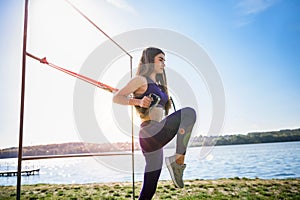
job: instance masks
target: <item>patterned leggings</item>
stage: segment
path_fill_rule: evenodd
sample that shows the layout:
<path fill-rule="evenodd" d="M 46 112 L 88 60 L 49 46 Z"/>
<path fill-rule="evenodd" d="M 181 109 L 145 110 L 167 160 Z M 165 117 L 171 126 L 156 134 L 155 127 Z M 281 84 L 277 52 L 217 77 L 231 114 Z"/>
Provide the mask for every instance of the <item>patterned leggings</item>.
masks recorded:
<path fill-rule="evenodd" d="M 168 143 L 177 135 L 176 154 L 185 155 L 189 139 L 194 125 L 196 120 L 196 114 L 194 109 L 187 107 L 173 113 L 160 122 L 152 121 L 147 121 L 142 123 L 139 135 L 140 146 L 141 146 L 146 163 L 144 175 L 143 187 L 141 191 L 139 199 L 142 200 L 147 200 L 152 198 L 155 193 L 159 177 L 161 172 L 163 161 L 163 147 Z M 184 134 L 178 131 L 184 128 Z"/>

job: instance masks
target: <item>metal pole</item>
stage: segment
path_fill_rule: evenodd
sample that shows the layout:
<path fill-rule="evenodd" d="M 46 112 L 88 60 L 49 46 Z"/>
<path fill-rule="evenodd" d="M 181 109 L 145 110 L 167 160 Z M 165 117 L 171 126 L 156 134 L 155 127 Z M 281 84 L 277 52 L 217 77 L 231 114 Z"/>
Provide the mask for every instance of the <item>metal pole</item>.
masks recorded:
<path fill-rule="evenodd" d="M 135 199 L 135 168 L 134 163 L 135 165 L 134 159 L 135 161 L 134 156 L 135 147 L 134 140 L 134 124 L 133 120 L 134 120 L 133 116 L 134 112 L 133 105 L 131 108 L 131 112 L 132 120 L 131 118 L 132 124 L 132 180 L 133 196 L 133 200 Z M 130 57 L 130 71 L 131 79 L 133 75 L 132 70 L 132 57 Z"/>
<path fill-rule="evenodd" d="M 69 4 L 82 16 L 88 21 L 104 35 L 118 47 L 125 53 L 130 57 L 130 65 L 131 79 L 132 77 L 132 56 L 120 45 L 115 41 L 106 33 L 100 28 L 90 19 L 82 12 L 68 0 L 64 0 Z M 135 199 L 135 191 L 134 168 L 134 146 L 135 148 L 134 141 L 134 131 L 133 124 L 134 126 L 133 119 L 133 106 L 131 110 L 132 116 L 132 170 L 133 192 L 133 199 Z"/>
<path fill-rule="evenodd" d="M 64 0 L 69 4 L 81 15 L 87 20 L 96 28 L 110 40 L 117 46 L 125 53 L 130 57 L 130 64 L 131 78 L 132 76 L 132 56 L 120 45 L 115 41 L 106 33 L 100 28 L 91 20 L 82 12 L 76 7 L 68 0 Z M 134 126 L 133 119 L 133 106 L 131 110 L 132 116 L 132 168 L 133 192 L 133 199 L 135 199 L 135 193 L 134 176 L 134 146 L 135 148 L 134 141 L 134 131 L 133 124 Z"/>
<path fill-rule="evenodd" d="M 24 109 L 25 89 L 25 81 L 26 75 L 25 77 L 26 67 L 26 52 L 27 38 L 27 34 L 28 14 L 28 4 L 29 0 L 25 0 L 25 5 L 24 24 L 23 40 L 22 69 L 22 74 L 21 93 L 21 97 L 20 116 L 19 135 L 19 140 L 18 159 L 18 166 L 17 179 L 16 200 L 20 200 L 21 188 L 21 176 L 22 162 L 22 158 L 23 138 L 23 131 L 24 113 Z"/>

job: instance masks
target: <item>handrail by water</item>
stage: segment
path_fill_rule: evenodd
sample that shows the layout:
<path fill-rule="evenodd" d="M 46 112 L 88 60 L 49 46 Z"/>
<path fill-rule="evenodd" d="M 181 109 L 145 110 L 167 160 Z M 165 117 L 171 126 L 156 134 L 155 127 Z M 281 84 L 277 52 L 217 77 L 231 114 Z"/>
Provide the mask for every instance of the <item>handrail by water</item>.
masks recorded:
<path fill-rule="evenodd" d="M 113 152 L 109 152 L 107 153 L 90 153 L 74 154 L 70 154 L 52 155 L 47 155 L 29 156 L 23 156 L 22 160 L 32 160 L 45 159 L 62 158 L 82 157 L 102 156 L 117 156 L 132 155 L 132 153 L 122 152 L 117 152 L 119 153 Z"/>

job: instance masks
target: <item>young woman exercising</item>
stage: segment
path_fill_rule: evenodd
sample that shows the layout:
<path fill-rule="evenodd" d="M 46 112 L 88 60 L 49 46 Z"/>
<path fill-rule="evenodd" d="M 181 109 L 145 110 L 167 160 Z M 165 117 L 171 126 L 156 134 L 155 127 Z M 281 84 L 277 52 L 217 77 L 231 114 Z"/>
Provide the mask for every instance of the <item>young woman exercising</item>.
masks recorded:
<path fill-rule="evenodd" d="M 177 135 L 176 151 L 175 155 L 165 159 L 166 164 L 172 179 L 176 187 L 183 188 L 184 184 L 182 178 L 185 167 L 184 160 L 188 142 L 194 125 L 196 120 L 196 114 L 194 109 L 187 107 L 179 110 L 169 115 L 168 114 L 171 104 L 169 96 L 165 70 L 165 53 L 158 48 L 150 47 L 143 51 L 137 71 L 136 76 L 129 81 L 126 86 L 119 90 L 113 97 L 113 101 L 118 104 L 135 106 L 140 116 L 141 120 L 139 135 L 139 140 L 146 163 L 144 174 L 143 186 L 140 195 L 139 199 L 151 199 L 155 193 L 162 167 L 163 161 L 163 147 L 168 143 Z"/>

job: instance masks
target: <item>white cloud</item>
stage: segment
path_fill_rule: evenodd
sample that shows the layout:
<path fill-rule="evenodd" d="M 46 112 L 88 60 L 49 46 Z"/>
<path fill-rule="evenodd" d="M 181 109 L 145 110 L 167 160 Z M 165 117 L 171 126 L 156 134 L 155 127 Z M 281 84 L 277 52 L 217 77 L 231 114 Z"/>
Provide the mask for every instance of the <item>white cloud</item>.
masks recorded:
<path fill-rule="evenodd" d="M 108 3 L 124 11 L 131 12 L 129 13 L 136 14 L 136 10 L 129 4 L 125 1 L 127 0 L 106 0 Z"/>
<path fill-rule="evenodd" d="M 246 15 L 257 14 L 262 12 L 266 10 L 270 7 L 278 2 L 278 0 L 242 0 L 237 4 L 237 8 L 240 10 L 241 14 Z"/>
<path fill-rule="evenodd" d="M 279 2 L 281 0 L 241 0 L 236 6 L 237 11 L 238 9 L 239 18 L 236 22 L 236 25 L 239 27 L 249 24 L 254 21 L 256 15 L 265 11 L 275 4 Z"/>

